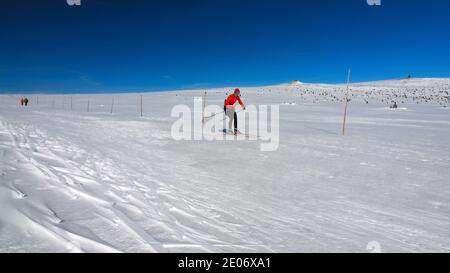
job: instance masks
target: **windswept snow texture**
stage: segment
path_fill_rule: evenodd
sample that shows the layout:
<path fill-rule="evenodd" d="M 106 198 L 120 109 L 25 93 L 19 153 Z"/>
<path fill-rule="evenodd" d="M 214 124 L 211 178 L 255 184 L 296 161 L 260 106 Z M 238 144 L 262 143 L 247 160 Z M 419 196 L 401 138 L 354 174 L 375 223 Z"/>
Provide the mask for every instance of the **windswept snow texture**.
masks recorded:
<path fill-rule="evenodd" d="M 176 118 L 169 117 L 172 107 L 178 104 L 193 106 L 195 96 L 201 96 L 204 90 L 143 94 L 143 117 L 140 117 L 140 94 L 68 95 L 30 95 L 30 107 L 19 107 L 19 95 L 0 95 L 0 252 L 366 252 L 372 250 L 387 252 L 450 252 L 450 79 L 406 79 L 402 80 L 355 84 L 351 86 L 347 134 L 344 138 L 341 131 L 345 89 L 344 85 L 284 85 L 256 88 L 242 88 L 244 102 L 255 105 L 280 104 L 280 146 L 277 152 L 260 152 L 260 142 L 244 141 L 234 142 L 174 141 L 169 131 Z M 222 105 L 228 88 L 208 90 L 207 104 Z M 389 109 L 393 101 L 398 103 L 399 109 Z M 113 96 L 114 108 L 110 115 Z"/>

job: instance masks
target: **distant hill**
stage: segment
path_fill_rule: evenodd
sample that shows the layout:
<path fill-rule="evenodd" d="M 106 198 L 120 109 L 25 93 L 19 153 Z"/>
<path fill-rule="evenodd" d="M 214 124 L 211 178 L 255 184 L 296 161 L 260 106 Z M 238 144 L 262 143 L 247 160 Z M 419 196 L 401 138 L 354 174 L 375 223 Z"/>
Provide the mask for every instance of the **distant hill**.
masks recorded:
<path fill-rule="evenodd" d="M 297 80 L 292 80 L 287 83 L 290 85 L 302 85 L 303 83 L 301 81 Z"/>

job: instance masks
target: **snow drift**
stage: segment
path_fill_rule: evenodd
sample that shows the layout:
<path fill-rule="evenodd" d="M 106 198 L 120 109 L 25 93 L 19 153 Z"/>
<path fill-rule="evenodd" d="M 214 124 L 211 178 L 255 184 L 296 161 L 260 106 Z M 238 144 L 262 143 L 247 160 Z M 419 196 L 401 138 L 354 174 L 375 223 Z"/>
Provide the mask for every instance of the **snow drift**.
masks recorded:
<path fill-rule="evenodd" d="M 202 96 L 205 90 L 198 90 L 143 94 L 143 117 L 140 117 L 140 94 L 65 95 L 29 95 L 31 105 L 27 108 L 18 106 L 19 95 L 0 95 L 0 252 L 332 252 L 366 252 L 374 242 L 387 252 L 450 252 L 450 120 L 449 101 L 450 79 L 413 79 L 370 83 L 352 84 L 347 137 L 340 136 L 345 86 L 312 84 L 272 86 L 257 88 L 242 88 L 244 101 L 253 104 L 280 104 L 280 146 L 277 152 L 269 153 L 261 152 L 257 142 L 216 142 L 174 141 L 170 134 L 170 109 L 177 104 L 193 105 L 194 97 Z M 207 103 L 221 105 L 229 88 L 207 90 Z M 388 107 L 395 100 L 401 108 L 393 111 Z"/>

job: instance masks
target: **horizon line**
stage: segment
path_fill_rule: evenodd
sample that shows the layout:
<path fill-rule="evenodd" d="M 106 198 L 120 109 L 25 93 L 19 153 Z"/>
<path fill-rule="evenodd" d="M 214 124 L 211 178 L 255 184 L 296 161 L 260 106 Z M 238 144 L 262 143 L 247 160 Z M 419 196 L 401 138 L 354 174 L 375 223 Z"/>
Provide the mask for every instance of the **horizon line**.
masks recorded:
<path fill-rule="evenodd" d="M 77 91 L 73 90 L 55 91 L 36 90 L 34 91 L 28 90 L 0 91 L 0 95 L 25 94 L 39 94 L 46 95 L 50 94 L 55 95 L 64 95 L 71 94 L 75 95 L 98 94 L 115 94 L 146 93 L 172 92 L 181 91 L 189 91 L 219 89 L 232 89 L 237 87 L 242 88 L 248 88 L 267 87 L 288 84 L 293 81 L 297 81 L 304 85 L 312 84 L 317 85 L 339 85 L 348 84 L 345 82 L 337 82 L 333 83 L 319 82 L 306 82 L 296 79 L 292 79 L 292 80 L 274 83 L 273 84 L 239 85 L 234 86 L 228 85 L 219 85 L 215 86 L 211 85 L 171 88 L 166 88 L 150 90 L 127 90 L 126 88 L 122 90 L 95 90 Z M 412 79 L 450 79 L 450 77 L 417 77 L 406 77 L 383 79 L 363 81 L 356 81 L 354 82 L 350 81 L 350 85 L 355 84 L 389 81 Z"/>

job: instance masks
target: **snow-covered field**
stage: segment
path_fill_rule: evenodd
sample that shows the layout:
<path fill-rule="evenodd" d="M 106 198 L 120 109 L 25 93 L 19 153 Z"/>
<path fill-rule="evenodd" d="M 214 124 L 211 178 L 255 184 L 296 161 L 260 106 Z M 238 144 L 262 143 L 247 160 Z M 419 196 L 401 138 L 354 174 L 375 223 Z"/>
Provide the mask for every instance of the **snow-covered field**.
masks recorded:
<path fill-rule="evenodd" d="M 0 95 L 0 252 L 324 252 L 367 252 L 372 245 L 384 252 L 450 252 L 450 79 L 412 79 L 355 84 L 351 86 L 347 134 L 344 138 L 341 133 L 345 86 L 312 84 L 284 85 L 242 89 L 244 101 L 249 104 L 280 104 L 280 145 L 276 152 L 262 152 L 258 141 L 215 142 L 199 141 L 174 141 L 171 136 L 171 126 L 176 119 L 170 116 L 172 107 L 179 104 L 193 105 L 195 96 L 201 96 L 204 90 L 180 91 L 143 94 L 143 117 L 140 117 L 140 94 L 64 95 L 29 95 L 30 105 L 27 109 L 18 105 L 20 95 Z M 207 103 L 221 105 L 229 88 L 208 90 Z M 400 104 L 398 109 L 389 109 L 392 100 Z M 115 109 L 110 114 L 113 96 Z"/>

